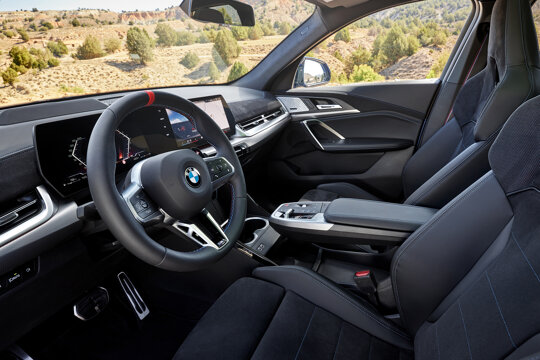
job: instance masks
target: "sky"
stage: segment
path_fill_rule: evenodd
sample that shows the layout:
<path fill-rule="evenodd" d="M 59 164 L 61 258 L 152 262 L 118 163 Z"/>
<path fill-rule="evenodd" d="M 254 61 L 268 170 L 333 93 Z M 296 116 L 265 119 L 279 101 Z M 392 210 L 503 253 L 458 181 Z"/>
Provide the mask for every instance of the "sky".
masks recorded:
<path fill-rule="evenodd" d="M 172 6 L 176 6 L 180 4 L 182 0 L 154 0 L 150 1 L 146 0 L 73 0 L 51 0 L 45 1 L 41 0 L 0 0 L 0 11 L 10 11 L 22 9 L 27 10 L 34 8 L 41 10 L 74 10 L 78 8 L 103 9 L 109 9 L 115 11 L 120 11 L 124 10 L 128 11 L 135 10 L 155 10 L 156 8 L 163 9 Z"/>

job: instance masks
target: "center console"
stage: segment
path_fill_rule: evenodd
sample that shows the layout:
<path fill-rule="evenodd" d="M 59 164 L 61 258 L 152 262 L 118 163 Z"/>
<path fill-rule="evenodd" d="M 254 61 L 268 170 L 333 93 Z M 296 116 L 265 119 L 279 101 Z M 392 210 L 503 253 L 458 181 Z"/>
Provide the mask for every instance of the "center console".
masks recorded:
<path fill-rule="evenodd" d="M 293 240 L 306 241 L 314 243 L 379 245 L 391 246 L 400 244 L 413 232 L 432 217 L 437 210 L 429 208 L 375 201 L 355 199 L 338 199 L 331 202 L 298 202 L 281 204 L 271 215 L 270 222 L 279 233 Z"/>

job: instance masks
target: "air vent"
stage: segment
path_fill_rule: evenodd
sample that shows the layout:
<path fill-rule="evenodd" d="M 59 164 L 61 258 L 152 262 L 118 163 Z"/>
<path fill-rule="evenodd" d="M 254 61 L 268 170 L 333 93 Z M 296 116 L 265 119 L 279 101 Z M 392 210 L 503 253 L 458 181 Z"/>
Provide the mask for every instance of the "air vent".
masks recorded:
<path fill-rule="evenodd" d="M 271 121 L 276 119 L 281 116 L 285 114 L 284 109 L 280 108 L 281 109 L 271 111 L 250 119 L 242 122 L 238 125 L 243 132 L 247 133 L 254 129 L 266 124 Z"/>
<path fill-rule="evenodd" d="M 38 213 L 42 210 L 42 203 L 36 191 L 34 191 L 6 204 L 0 208 L 0 233 L 5 232 L 21 223 Z"/>

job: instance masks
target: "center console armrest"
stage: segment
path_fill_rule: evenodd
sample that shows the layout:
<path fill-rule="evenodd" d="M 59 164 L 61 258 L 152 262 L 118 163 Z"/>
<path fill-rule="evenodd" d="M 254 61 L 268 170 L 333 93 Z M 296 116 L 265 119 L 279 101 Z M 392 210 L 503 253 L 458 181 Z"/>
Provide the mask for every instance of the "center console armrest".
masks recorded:
<path fill-rule="evenodd" d="M 272 214 L 269 220 L 275 230 L 290 239 L 325 244 L 355 244 L 392 246 L 401 244 L 415 230 L 430 219 L 438 211 L 434 209 L 376 201 L 353 199 L 338 199 L 331 202 L 299 202 L 282 204 Z"/>
<path fill-rule="evenodd" d="M 337 224 L 401 231 L 412 232 L 430 219 L 436 213 L 436 209 L 400 204 L 377 201 L 343 198 L 332 201 L 324 213 L 324 217 L 327 222 Z"/>

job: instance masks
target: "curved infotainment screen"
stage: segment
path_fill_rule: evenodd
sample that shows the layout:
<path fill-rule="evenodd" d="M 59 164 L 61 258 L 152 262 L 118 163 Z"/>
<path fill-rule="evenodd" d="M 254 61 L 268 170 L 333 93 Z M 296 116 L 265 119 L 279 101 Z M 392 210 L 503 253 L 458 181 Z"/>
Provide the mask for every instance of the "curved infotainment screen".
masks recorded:
<path fill-rule="evenodd" d="M 203 147 L 207 145 L 205 141 L 187 118 L 179 113 L 160 107 L 151 106 L 137 110 L 125 118 L 116 131 L 116 173 L 125 173 L 136 163 L 144 158 L 165 152 L 184 148 Z M 66 196 L 87 188 L 86 159 L 88 140 L 100 114 L 98 114 L 36 125 L 34 133 L 39 165 L 42 175 L 61 195 Z M 221 96 L 207 97 L 191 100 L 212 118 L 225 133 L 230 133 L 230 129 L 234 127 L 234 121 L 226 104 Z"/>
<path fill-rule="evenodd" d="M 202 138 L 190 120 L 183 115 L 171 110 L 166 109 L 167 116 L 174 135 L 177 141 L 179 146 L 185 146 L 197 142 Z M 222 97 L 213 97 L 209 98 L 195 99 L 192 102 L 210 116 L 220 127 L 225 133 L 228 133 L 230 129 L 230 124 L 225 110 L 226 106 Z"/>

